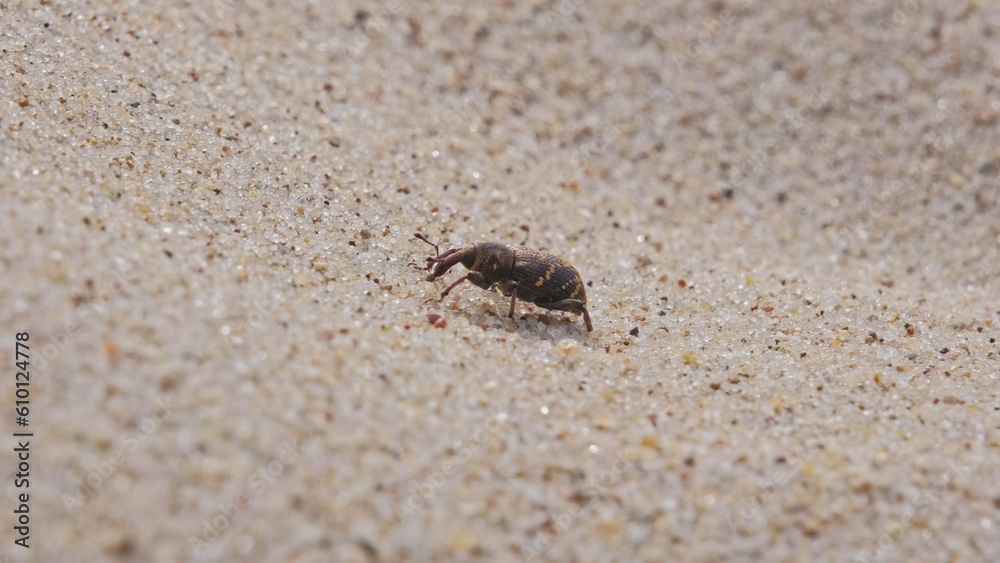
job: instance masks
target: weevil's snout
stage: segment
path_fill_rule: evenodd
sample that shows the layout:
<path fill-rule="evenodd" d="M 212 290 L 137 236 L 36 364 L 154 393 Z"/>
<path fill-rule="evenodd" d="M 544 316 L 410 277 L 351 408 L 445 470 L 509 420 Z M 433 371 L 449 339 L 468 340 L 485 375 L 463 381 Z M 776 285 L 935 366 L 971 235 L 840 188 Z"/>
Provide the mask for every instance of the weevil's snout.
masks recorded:
<path fill-rule="evenodd" d="M 464 263 L 468 257 L 470 252 L 468 248 L 463 248 L 459 249 L 450 249 L 434 258 L 427 258 L 427 269 L 431 272 L 425 280 L 432 281 L 448 272 L 454 266 L 459 263 Z"/>
<path fill-rule="evenodd" d="M 426 269 L 430 272 L 425 279 L 427 281 L 432 281 L 444 274 L 447 270 L 447 268 L 442 268 L 442 259 L 429 257 L 425 259 L 427 263 Z"/>
<path fill-rule="evenodd" d="M 439 258 L 428 258 L 428 269 L 431 273 L 426 278 L 427 281 L 432 281 L 448 272 L 455 263 L 448 263 L 450 262 Z"/>
<path fill-rule="evenodd" d="M 437 277 L 437 274 L 435 274 L 436 267 L 439 263 L 439 259 L 428 257 L 426 260 L 426 267 L 425 269 L 431 272 L 426 279 L 427 281 L 431 281 Z"/>

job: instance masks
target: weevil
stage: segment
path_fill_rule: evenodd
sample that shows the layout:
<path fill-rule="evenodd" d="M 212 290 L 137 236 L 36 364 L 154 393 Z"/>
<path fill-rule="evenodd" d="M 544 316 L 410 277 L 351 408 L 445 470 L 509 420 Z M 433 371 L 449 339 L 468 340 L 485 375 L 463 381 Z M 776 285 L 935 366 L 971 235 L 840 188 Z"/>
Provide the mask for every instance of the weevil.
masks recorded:
<path fill-rule="evenodd" d="M 427 259 L 428 281 L 433 281 L 446 273 L 454 266 L 460 263 L 468 270 L 466 274 L 448 286 L 441 294 L 442 299 L 453 289 L 466 280 L 486 291 L 496 286 L 503 295 L 511 298 L 508 317 L 513 317 L 516 301 L 520 299 L 546 309 L 564 311 L 583 316 L 588 332 L 594 330 L 586 304 L 586 291 L 581 277 L 577 270 L 565 260 L 556 255 L 524 247 L 515 248 L 499 242 L 478 243 L 448 250 L 442 253 L 437 245 L 421 234 L 415 233 L 415 237 L 434 247 L 437 256 Z"/>

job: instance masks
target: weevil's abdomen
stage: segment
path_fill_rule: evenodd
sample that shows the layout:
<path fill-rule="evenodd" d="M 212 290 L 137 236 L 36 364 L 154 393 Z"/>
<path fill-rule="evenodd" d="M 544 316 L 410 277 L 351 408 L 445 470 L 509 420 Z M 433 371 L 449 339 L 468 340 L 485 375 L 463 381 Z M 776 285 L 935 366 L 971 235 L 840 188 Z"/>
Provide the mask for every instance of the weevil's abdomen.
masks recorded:
<path fill-rule="evenodd" d="M 521 247 L 514 249 L 516 266 L 508 277 L 508 282 L 516 282 L 517 298 L 539 304 L 552 303 L 566 299 L 577 299 L 586 305 L 586 292 L 581 276 L 573 266 L 563 259 L 555 255 L 528 248 Z M 512 289 L 513 284 L 505 283 L 497 285 L 507 296 Z"/>

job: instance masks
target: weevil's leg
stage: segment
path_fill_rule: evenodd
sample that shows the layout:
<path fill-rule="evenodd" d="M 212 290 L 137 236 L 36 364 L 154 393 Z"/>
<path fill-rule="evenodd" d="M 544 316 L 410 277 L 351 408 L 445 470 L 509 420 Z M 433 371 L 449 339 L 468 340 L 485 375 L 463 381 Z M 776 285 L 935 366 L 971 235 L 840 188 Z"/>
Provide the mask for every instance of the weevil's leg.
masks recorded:
<path fill-rule="evenodd" d="M 577 314 L 583 314 L 585 322 L 588 332 L 593 331 L 593 328 L 589 314 L 583 302 L 577 299 L 565 299 L 552 303 L 536 303 L 537 306 L 552 310 L 557 310 L 569 312 Z"/>
<path fill-rule="evenodd" d="M 486 282 L 485 278 L 480 272 L 470 271 L 464 276 L 463 276 L 447 287 L 441 295 L 442 298 L 448 295 L 451 290 L 463 282 L 467 280 L 481 288 L 488 290 L 489 286 Z"/>
<path fill-rule="evenodd" d="M 517 296 L 516 297 L 517 282 L 512 281 L 508 285 L 510 292 L 511 298 L 511 302 L 508 315 L 509 318 L 513 318 L 514 312 Z"/>
<path fill-rule="evenodd" d="M 465 281 L 469 279 L 469 275 L 465 275 L 458 279 L 450 285 L 442 292 L 441 297 L 443 298 L 448 295 L 451 290 Z"/>

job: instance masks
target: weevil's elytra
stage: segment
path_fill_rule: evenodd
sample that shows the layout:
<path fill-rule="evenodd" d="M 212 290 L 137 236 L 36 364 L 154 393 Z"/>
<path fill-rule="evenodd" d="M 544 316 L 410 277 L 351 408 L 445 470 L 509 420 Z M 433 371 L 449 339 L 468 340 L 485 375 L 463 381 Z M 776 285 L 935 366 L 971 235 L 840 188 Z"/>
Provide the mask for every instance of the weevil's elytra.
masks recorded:
<path fill-rule="evenodd" d="M 427 269 L 431 271 L 426 280 L 432 281 L 448 272 L 450 268 L 460 262 L 469 272 L 447 287 L 441 295 L 446 296 L 452 289 L 466 280 L 483 289 L 489 289 L 496 285 L 503 295 L 512 297 L 508 316 L 512 318 L 517 298 L 547 309 L 564 311 L 583 315 L 588 332 L 594 330 L 586 305 L 586 291 L 581 277 L 576 269 L 564 259 L 549 253 L 523 247 L 514 248 L 497 242 L 480 243 L 440 252 L 438 246 L 419 233 L 414 233 L 415 237 L 433 246 L 437 257 L 427 259 Z"/>

